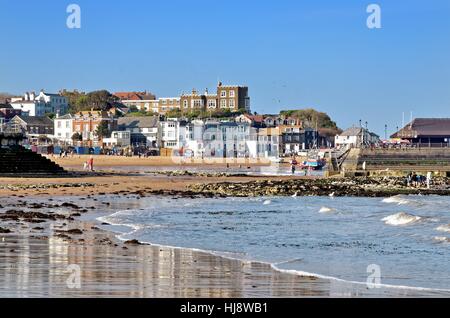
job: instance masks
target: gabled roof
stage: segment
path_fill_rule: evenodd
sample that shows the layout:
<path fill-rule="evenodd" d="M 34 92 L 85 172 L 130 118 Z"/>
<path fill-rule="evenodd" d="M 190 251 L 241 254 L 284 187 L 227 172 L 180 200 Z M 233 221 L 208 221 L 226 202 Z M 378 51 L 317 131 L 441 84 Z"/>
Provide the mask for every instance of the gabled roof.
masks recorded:
<path fill-rule="evenodd" d="M 148 116 L 146 117 L 123 117 L 118 119 L 118 124 L 119 130 L 122 130 L 138 128 L 154 128 L 158 127 L 159 116 Z"/>
<path fill-rule="evenodd" d="M 52 126 L 53 128 L 53 122 L 49 117 L 45 116 L 15 116 L 13 119 L 17 118 L 28 125 L 39 126 Z"/>
<path fill-rule="evenodd" d="M 14 108 L 9 104 L 0 103 L 0 109 L 9 109 Z"/>
<path fill-rule="evenodd" d="M 70 114 L 65 114 L 67 115 L 60 116 L 55 119 L 64 119 L 62 120 L 72 119 L 75 117 Z"/>
<path fill-rule="evenodd" d="M 392 134 L 392 138 L 417 138 L 423 136 L 437 136 L 435 137 L 444 136 L 450 136 L 450 118 L 417 118 L 403 128 L 398 132 L 393 135 Z"/>
<path fill-rule="evenodd" d="M 352 127 L 343 131 L 340 135 L 341 136 L 357 136 L 362 134 L 362 132 L 363 128 L 359 127 Z"/>

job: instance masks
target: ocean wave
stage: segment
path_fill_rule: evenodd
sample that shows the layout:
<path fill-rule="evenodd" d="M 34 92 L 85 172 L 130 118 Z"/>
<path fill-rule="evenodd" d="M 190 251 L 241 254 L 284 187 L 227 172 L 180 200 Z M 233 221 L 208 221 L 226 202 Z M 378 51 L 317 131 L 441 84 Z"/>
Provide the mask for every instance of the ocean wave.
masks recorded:
<path fill-rule="evenodd" d="M 353 285 L 367 286 L 367 282 L 363 282 L 347 280 L 331 276 L 314 273 L 298 270 L 285 269 L 281 269 L 274 264 L 271 264 L 271 268 L 279 272 L 298 276 L 305 277 L 309 277 L 323 279 L 331 281 L 336 281 L 348 284 Z M 450 289 L 431 288 L 423 287 L 406 286 L 398 285 L 385 284 L 379 283 L 381 284 L 373 284 L 373 287 L 376 288 L 397 289 L 418 291 L 439 292 L 450 292 Z"/>
<path fill-rule="evenodd" d="M 443 225 L 436 228 L 437 231 L 444 232 L 450 232 L 450 224 L 446 224 L 448 225 Z"/>
<path fill-rule="evenodd" d="M 450 238 L 446 237 L 441 237 L 438 236 L 434 237 L 434 240 L 440 243 L 450 243 Z"/>
<path fill-rule="evenodd" d="M 400 205 L 405 205 L 411 203 L 411 200 L 409 200 L 404 197 L 400 195 L 397 195 L 395 196 L 383 199 L 382 202 L 385 203 L 392 203 Z"/>
<path fill-rule="evenodd" d="M 323 213 L 324 214 L 328 213 L 332 213 L 336 210 L 328 207 L 322 207 L 319 211 L 319 213 Z"/>
<path fill-rule="evenodd" d="M 413 224 L 422 220 L 422 217 L 408 214 L 403 212 L 401 212 L 396 214 L 388 216 L 382 219 L 387 225 L 397 226 Z"/>

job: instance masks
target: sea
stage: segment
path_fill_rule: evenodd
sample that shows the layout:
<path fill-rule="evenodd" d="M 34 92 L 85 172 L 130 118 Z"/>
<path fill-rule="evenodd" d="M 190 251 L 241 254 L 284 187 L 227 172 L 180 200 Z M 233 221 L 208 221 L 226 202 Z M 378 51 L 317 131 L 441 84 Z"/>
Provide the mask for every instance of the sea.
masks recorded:
<path fill-rule="evenodd" d="M 303 275 L 375 287 L 394 288 L 450 292 L 450 198 L 435 196 L 398 196 L 386 198 L 318 197 L 297 197 L 223 198 L 181 198 L 159 197 L 145 198 L 131 209 L 121 210 L 109 215 L 99 217 L 99 221 L 116 226 L 120 240 L 136 239 L 149 244 L 204 251 L 218 256 L 248 261 L 268 263 L 276 270 L 298 275 Z"/>

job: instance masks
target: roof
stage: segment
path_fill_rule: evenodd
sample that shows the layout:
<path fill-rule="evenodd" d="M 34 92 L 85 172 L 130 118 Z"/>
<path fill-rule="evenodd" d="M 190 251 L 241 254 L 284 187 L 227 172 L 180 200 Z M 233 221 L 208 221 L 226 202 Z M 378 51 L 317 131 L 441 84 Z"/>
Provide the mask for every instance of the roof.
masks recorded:
<path fill-rule="evenodd" d="M 10 104 L 34 104 L 39 103 L 39 101 L 31 100 L 22 100 L 18 101 L 15 101 Z"/>
<path fill-rule="evenodd" d="M 73 119 L 74 117 L 70 114 L 65 114 L 67 115 L 60 116 L 55 119 L 59 119 L 66 120 L 69 119 Z"/>
<path fill-rule="evenodd" d="M 444 136 L 450 136 L 450 118 L 417 118 L 403 128 L 398 132 L 393 135 L 392 134 L 392 138 L 399 138 L 397 137 L 406 138 L 417 138 L 423 136 L 437 136 L 435 137 Z"/>
<path fill-rule="evenodd" d="M 75 116 L 79 116 L 83 117 L 86 116 L 91 117 L 96 116 L 104 118 L 106 118 L 110 117 L 111 113 L 107 111 L 101 110 L 91 110 L 89 111 L 81 111 L 75 114 Z"/>
<path fill-rule="evenodd" d="M 264 121 L 264 117 L 261 115 L 255 115 L 245 114 L 244 116 L 251 120 L 252 121 L 256 123 L 262 123 Z"/>
<path fill-rule="evenodd" d="M 136 100 L 134 101 L 143 100 L 153 100 L 156 98 L 155 95 L 152 94 L 147 92 L 117 92 L 113 94 L 115 96 L 122 100 Z"/>
<path fill-rule="evenodd" d="M 28 125 L 32 125 L 37 126 L 41 125 L 42 126 L 52 126 L 53 128 L 53 122 L 49 117 L 45 116 L 16 116 L 13 118 L 17 118 L 19 119 Z"/>
<path fill-rule="evenodd" d="M 359 127 L 352 127 L 347 129 L 340 134 L 340 136 L 356 136 L 361 135 L 363 128 Z"/>
<path fill-rule="evenodd" d="M 9 104 L 0 103 L 0 109 L 9 109 L 14 108 Z"/>
<path fill-rule="evenodd" d="M 123 130 L 135 128 L 153 128 L 158 127 L 158 123 L 159 119 L 158 116 L 149 116 L 145 117 L 123 117 L 118 119 L 118 124 L 119 130 Z"/>

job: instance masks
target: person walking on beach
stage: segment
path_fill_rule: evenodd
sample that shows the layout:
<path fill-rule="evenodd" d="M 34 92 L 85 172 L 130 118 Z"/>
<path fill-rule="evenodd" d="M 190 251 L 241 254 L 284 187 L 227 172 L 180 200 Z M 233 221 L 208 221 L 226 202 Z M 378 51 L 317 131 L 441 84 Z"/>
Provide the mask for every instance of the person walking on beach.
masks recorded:
<path fill-rule="evenodd" d="M 88 167 L 90 171 L 94 171 L 94 161 L 93 156 L 91 156 L 88 162 Z"/>
<path fill-rule="evenodd" d="M 298 163 L 295 158 L 294 156 L 291 162 L 291 169 L 292 175 L 295 175 L 296 170 L 296 166 Z"/>

